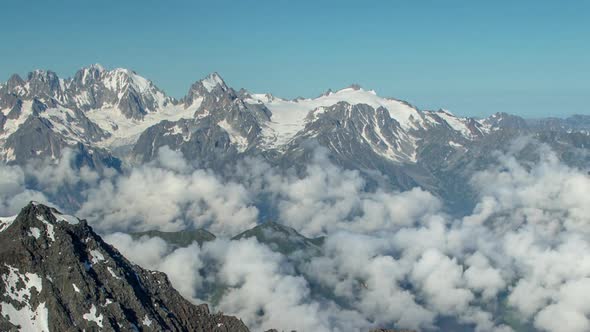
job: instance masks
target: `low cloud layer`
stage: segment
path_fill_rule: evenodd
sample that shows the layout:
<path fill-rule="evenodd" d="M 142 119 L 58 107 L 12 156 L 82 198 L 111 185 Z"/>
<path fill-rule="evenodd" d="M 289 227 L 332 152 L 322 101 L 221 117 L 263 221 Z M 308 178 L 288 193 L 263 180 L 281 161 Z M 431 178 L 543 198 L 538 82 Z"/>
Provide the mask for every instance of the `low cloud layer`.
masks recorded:
<path fill-rule="evenodd" d="M 319 148 L 302 175 L 279 170 L 258 159 L 247 159 L 238 163 L 230 176 L 193 168 L 177 153 L 164 147 L 156 161 L 133 169 L 122 175 L 95 176 L 91 171 L 73 171 L 66 163 L 60 168 L 43 165 L 25 169 L 3 166 L 0 170 L 0 208 L 3 214 L 16 213 L 19 205 L 31 198 L 42 200 L 64 184 L 86 183 L 85 200 L 78 212 L 103 232 L 156 229 L 165 230 L 205 227 L 217 234 L 229 236 L 254 226 L 262 214 L 261 199 L 274 211 L 278 221 L 310 237 L 326 235 L 321 256 L 283 255 L 252 239 L 232 241 L 222 238 L 205 244 L 174 249 L 158 237 L 134 240 L 124 233 L 113 233 L 105 238 L 137 264 L 165 272 L 183 295 L 197 302 L 215 299 L 216 309 L 240 316 L 253 330 L 275 328 L 280 330 L 347 331 L 377 327 L 389 327 L 434 330 L 441 326 L 464 327 L 476 331 L 511 331 L 518 326 L 533 327 L 541 331 L 585 332 L 590 329 L 590 307 L 583 296 L 590 288 L 590 176 L 584 171 L 566 166 L 548 148 L 540 147 L 538 162 L 523 164 L 512 154 L 497 154 L 498 164 L 473 176 L 472 183 L 479 200 L 472 214 L 458 219 L 443 213 L 444 202 L 420 188 L 398 193 L 384 188 L 367 191 L 361 173 L 341 169 L 330 162 L 325 151 Z M 39 191 L 27 189 L 27 178 L 40 178 L 43 172 L 54 172 L 52 181 L 37 181 Z M 220 292 L 211 298 L 212 287 Z"/>
<path fill-rule="evenodd" d="M 367 233 L 386 231 L 409 225 L 431 214 L 439 211 L 442 206 L 441 201 L 427 191 L 417 188 L 404 192 L 397 192 L 381 188 L 367 193 L 365 181 L 358 171 L 344 170 L 329 161 L 327 149 L 317 148 L 311 161 L 302 177 L 280 171 L 257 159 L 248 159 L 240 164 L 235 175 L 240 183 L 246 185 L 249 191 L 258 195 L 263 194 L 266 199 L 270 200 L 277 209 L 280 222 L 296 229 L 309 236 L 325 235 L 334 231 L 344 229 Z"/>
<path fill-rule="evenodd" d="M 235 233 L 254 226 L 258 216 L 258 210 L 251 202 L 249 192 L 241 184 L 225 181 L 211 171 L 190 169 L 180 153 L 166 147 L 159 150 L 159 158 L 151 163 L 134 168 L 126 175 L 113 177 L 103 180 L 95 187 L 90 188 L 87 193 L 87 199 L 80 209 L 79 214 L 86 217 L 100 227 L 103 231 L 116 230 L 134 230 L 139 231 L 156 229 L 164 231 L 175 231 L 191 228 L 206 228 L 217 234 Z"/>

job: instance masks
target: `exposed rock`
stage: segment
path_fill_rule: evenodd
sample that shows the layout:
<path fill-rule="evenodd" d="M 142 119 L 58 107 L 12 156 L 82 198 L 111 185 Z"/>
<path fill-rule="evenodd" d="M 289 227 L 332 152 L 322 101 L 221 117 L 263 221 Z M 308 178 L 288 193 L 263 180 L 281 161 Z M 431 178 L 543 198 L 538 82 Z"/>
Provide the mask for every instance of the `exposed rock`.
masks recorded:
<path fill-rule="evenodd" d="M 0 330 L 6 331 L 35 329 L 41 331 L 94 331 L 98 329 L 112 331 L 249 331 L 238 318 L 210 313 L 207 305 L 193 305 L 172 288 L 166 274 L 143 269 L 131 263 L 98 236 L 87 223 L 72 216 L 63 215 L 56 210 L 33 202 L 26 206 L 17 217 L 0 219 L 0 292 Z"/>

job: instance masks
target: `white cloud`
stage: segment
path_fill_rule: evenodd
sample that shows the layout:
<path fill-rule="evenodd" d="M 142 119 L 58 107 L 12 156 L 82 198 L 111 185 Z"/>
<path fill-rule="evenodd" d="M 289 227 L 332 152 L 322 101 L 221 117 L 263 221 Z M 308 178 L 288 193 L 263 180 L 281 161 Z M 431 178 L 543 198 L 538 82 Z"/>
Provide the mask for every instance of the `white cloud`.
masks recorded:
<path fill-rule="evenodd" d="M 257 220 L 258 210 L 252 205 L 247 190 L 240 184 L 225 181 L 211 171 L 201 170 L 188 171 L 185 161 L 166 147 L 160 149 L 159 161 L 134 168 L 127 174 L 105 179 L 87 192 L 88 198 L 77 214 L 87 218 L 103 231 L 114 230 L 148 230 L 155 229 L 167 231 L 176 231 L 188 228 L 206 228 L 218 234 L 235 233 L 253 226 Z M 167 158 L 171 160 L 161 162 Z"/>
<path fill-rule="evenodd" d="M 31 191 L 26 184 L 26 176 L 55 178 L 40 183 L 47 193 L 56 192 L 63 184 L 92 183 L 79 213 L 102 231 L 159 229 L 166 231 L 205 227 L 217 234 L 232 235 L 253 226 L 259 218 L 258 203 L 273 211 L 279 221 L 309 236 L 327 234 L 322 255 L 301 260 L 281 255 L 252 240 L 234 241 L 219 239 L 200 248 L 196 245 L 175 250 L 159 239 L 142 239 L 134 241 L 126 235 L 114 234 L 106 238 L 132 260 L 145 267 L 164 271 L 183 295 L 198 302 L 201 292 L 214 281 L 226 287 L 217 309 L 240 316 L 254 329 L 272 328 L 323 331 L 345 331 L 375 327 L 434 329 L 441 318 L 470 326 L 476 331 L 510 331 L 500 315 L 506 311 L 544 331 L 587 331 L 590 308 L 581 294 L 587 294 L 590 283 L 590 203 L 590 177 L 586 172 L 566 166 L 549 150 L 540 150 L 538 162 L 524 164 L 511 154 L 498 156 L 500 165 L 474 175 L 472 182 L 480 200 L 471 215 L 458 219 L 445 215 L 441 200 L 420 188 L 398 193 L 384 188 L 368 191 L 360 172 L 344 170 L 330 163 L 325 150 L 317 150 L 310 165 L 300 172 L 278 169 L 257 158 L 239 162 L 230 176 L 193 168 L 179 153 L 163 148 L 156 161 L 132 169 L 122 175 L 99 177 L 89 170 L 73 171 L 64 162 L 27 169 L 5 166 L 0 171 L 0 208 L 9 213 L 27 197 L 44 197 L 43 190 Z"/>
<path fill-rule="evenodd" d="M 47 202 L 48 200 L 44 194 L 35 190 L 28 189 L 25 183 L 25 173 L 20 167 L 14 166 L 0 165 L 0 216 L 8 216 L 17 214 L 28 202 L 34 200 L 34 201 Z"/>

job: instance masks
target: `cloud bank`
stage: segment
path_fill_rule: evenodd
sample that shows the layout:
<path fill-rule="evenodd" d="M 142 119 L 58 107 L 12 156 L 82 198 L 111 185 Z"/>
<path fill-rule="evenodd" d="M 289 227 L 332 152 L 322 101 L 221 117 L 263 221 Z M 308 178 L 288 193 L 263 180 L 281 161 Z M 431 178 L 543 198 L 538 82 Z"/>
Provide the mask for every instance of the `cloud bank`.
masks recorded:
<path fill-rule="evenodd" d="M 165 147 L 159 150 L 158 158 L 154 162 L 134 168 L 126 175 L 105 179 L 87 191 L 87 199 L 82 205 L 78 214 L 86 217 L 104 231 L 123 230 L 134 230 L 139 231 L 156 229 L 164 231 L 175 231 L 191 228 L 206 228 L 217 234 L 234 233 L 255 226 L 259 210 L 252 204 L 250 194 L 241 184 L 225 181 L 211 171 L 190 169 L 180 153 Z"/>
<path fill-rule="evenodd" d="M 221 238 L 200 247 L 194 244 L 186 248 L 173 248 L 159 238 L 134 239 L 124 233 L 114 233 L 105 237 L 135 263 L 165 272 L 183 295 L 197 302 L 213 301 L 216 309 L 241 317 L 253 330 L 274 328 L 288 330 L 339 331 L 363 330 L 374 327 L 389 327 L 434 330 L 442 327 L 478 331 L 508 331 L 531 328 L 543 331 L 586 331 L 590 329 L 590 306 L 583 296 L 590 287 L 590 176 L 584 171 L 564 165 L 551 150 L 541 146 L 537 163 L 522 163 L 511 153 L 498 155 L 498 164 L 476 174 L 471 181 L 479 201 L 471 215 L 454 219 L 443 212 L 444 202 L 420 188 L 398 193 L 383 187 L 369 192 L 360 173 L 341 169 L 329 161 L 326 150 L 318 149 L 303 175 L 277 169 L 258 159 L 245 159 L 235 166 L 230 175 L 195 169 L 176 152 L 163 148 L 157 161 L 132 169 L 123 175 L 96 176 L 89 171 L 75 171 L 67 167 L 38 166 L 34 168 L 1 167 L 0 206 L 3 213 L 14 213 L 21 202 L 33 197 L 40 200 L 66 184 L 86 183 L 85 200 L 77 213 L 103 232 L 156 229 L 165 230 L 205 227 L 219 235 L 233 235 L 255 225 L 262 213 L 260 200 L 273 209 L 278 221 L 308 236 L 326 235 L 321 255 L 283 255 L 252 239 L 233 241 Z M 39 190 L 27 189 L 26 178 L 40 178 L 44 172 L 54 172 L 52 181 L 37 181 Z"/>

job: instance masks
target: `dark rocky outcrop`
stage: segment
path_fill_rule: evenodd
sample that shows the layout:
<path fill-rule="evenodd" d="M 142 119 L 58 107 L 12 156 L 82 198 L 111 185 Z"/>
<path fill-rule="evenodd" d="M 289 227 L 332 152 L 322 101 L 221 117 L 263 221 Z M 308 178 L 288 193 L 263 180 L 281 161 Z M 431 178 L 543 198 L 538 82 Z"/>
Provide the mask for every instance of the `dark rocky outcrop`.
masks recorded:
<path fill-rule="evenodd" d="M 206 305 L 194 305 L 182 297 L 171 285 L 165 274 L 140 268 L 127 260 L 115 249 L 103 241 L 86 222 L 71 216 L 66 216 L 54 209 L 37 203 L 29 203 L 17 217 L 0 219 L 0 302 L 0 331 L 30 330 L 45 331 L 217 331 L 248 331 L 247 327 L 237 318 L 211 313 Z"/>

